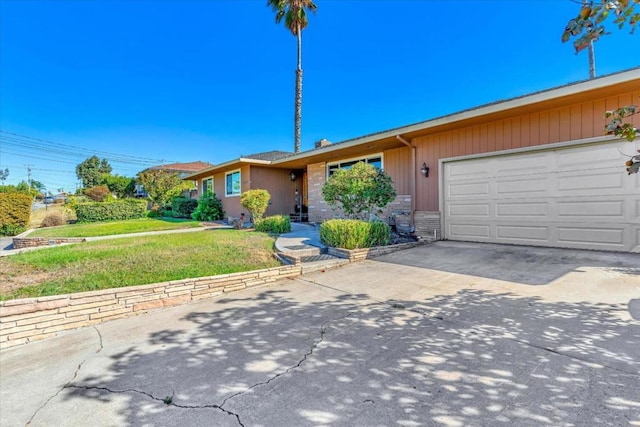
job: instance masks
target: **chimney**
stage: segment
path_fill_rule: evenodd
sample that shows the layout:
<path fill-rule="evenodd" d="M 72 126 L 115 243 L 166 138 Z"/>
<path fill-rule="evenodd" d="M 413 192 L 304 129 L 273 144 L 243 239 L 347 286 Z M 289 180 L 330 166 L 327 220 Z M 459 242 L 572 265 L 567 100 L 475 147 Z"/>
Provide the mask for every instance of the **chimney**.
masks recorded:
<path fill-rule="evenodd" d="M 319 141 L 315 142 L 315 149 L 322 148 L 320 147 L 325 147 L 331 145 L 331 142 L 323 138 Z"/>

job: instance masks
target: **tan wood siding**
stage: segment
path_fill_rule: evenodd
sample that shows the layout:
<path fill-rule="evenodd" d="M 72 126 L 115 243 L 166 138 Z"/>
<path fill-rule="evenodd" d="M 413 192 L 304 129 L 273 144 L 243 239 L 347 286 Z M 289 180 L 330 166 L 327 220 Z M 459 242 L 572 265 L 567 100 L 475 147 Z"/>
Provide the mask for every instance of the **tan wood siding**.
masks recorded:
<path fill-rule="evenodd" d="M 265 214 L 267 216 L 273 215 L 294 213 L 295 197 L 295 192 L 296 188 L 302 192 L 303 178 L 301 172 L 296 175 L 299 175 L 295 181 L 290 180 L 290 170 L 268 168 L 255 166 L 251 166 L 251 181 L 250 183 L 251 189 L 266 189 L 270 194 L 271 198 L 271 202 Z"/>
<path fill-rule="evenodd" d="M 438 159 L 451 157 L 562 142 L 602 136 L 605 123 L 604 112 L 626 105 L 640 103 L 640 90 L 631 92 L 621 93 L 597 99 L 530 113 L 481 124 L 474 125 L 416 138 L 411 141 L 417 147 L 416 161 L 420 166 L 424 161 L 430 166 L 430 176 L 425 180 L 416 169 L 417 184 L 416 211 L 439 211 L 438 198 Z M 640 114 L 631 119 L 636 127 L 640 127 Z M 387 160 L 385 156 L 385 169 Z"/>
<path fill-rule="evenodd" d="M 411 149 L 408 147 L 384 151 L 383 157 L 383 167 L 386 173 L 392 178 L 394 188 L 398 194 L 410 194 L 410 182 L 415 166 L 411 166 Z"/>

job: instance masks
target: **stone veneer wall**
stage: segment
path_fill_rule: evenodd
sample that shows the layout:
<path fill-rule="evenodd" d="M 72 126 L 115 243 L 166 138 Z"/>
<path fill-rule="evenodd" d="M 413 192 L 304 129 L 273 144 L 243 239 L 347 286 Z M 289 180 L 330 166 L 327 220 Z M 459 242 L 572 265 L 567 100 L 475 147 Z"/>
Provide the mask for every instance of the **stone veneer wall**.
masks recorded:
<path fill-rule="evenodd" d="M 302 269 L 300 265 L 293 265 L 253 271 L 146 285 L 46 297 L 11 300 L 0 302 L 0 349 L 6 348 L 50 337 L 61 331 L 97 324 L 110 320 L 129 316 L 157 308 L 166 307 L 217 296 L 230 292 L 268 284 L 284 278 L 300 276 Z"/>
<path fill-rule="evenodd" d="M 441 223 L 440 212 L 417 211 L 414 213 L 415 233 L 418 236 L 426 238 L 434 239 L 434 230 L 436 235 L 436 240 L 442 240 L 441 229 Z"/>
<path fill-rule="evenodd" d="M 308 192 L 307 196 L 309 221 L 314 222 L 321 222 L 341 215 L 340 211 L 334 211 L 324 200 L 322 196 L 322 188 L 326 181 L 326 163 L 309 164 L 307 168 Z M 397 195 L 395 199 L 385 207 L 382 213 L 378 215 L 381 219 L 386 219 L 394 212 L 411 212 L 411 195 Z"/>
<path fill-rule="evenodd" d="M 14 237 L 13 240 L 13 249 L 21 249 L 33 247 L 39 247 L 43 246 L 56 245 L 66 243 L 79 243 L 87 241 L 85 238 L 55 238 L 33 237 L 34 238 L 26 237 L 22 238 Z"/>

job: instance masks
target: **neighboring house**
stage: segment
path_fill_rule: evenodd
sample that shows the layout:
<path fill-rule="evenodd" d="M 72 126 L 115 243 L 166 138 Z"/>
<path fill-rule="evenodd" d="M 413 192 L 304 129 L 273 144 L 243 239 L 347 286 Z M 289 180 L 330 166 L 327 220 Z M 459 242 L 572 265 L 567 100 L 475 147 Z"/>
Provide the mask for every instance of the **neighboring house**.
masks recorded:
<path fill-rule="evenodd" d="M 292 214 L 297 204 L 304 205 L 310 221 L 321 221 L 335 215 L 322 198 L 321 189 L 332 170 L 364 160 L 384 169 L 392 178 L 398 195 L 382 216 L 398 211 L 410 211 L 417 234 L 453 240 L 521 244 L 544 246 L 640 252 L 640 174 L 628 177 L 623 166 L 629 155 L 635 154 L 638 145 L 603 135 L 605 111 L 640 102 L 640 68 L 486 105 L 430 120 L 334 144 L 323 140 L 312 150 L 296 154 L 275 152 L 243 157 L 205 169 L 186 178 L 199 181 L 198 189 L 213 188 L 229 215 L 239 216 L 241 209 L 238 195 L 250 189 L 265 188 L 273 195 L 267 214 Z M 640 128 L 640 116 L 629 118 Z"/>
<path fill-rule="evenodd" d="M 195 162 L 183 163 L 175 163 L 153 166 L 141 171 L 144 172 L 150 170 L 164 170 L 170 172 L 174 172 L 178 173 L 179 177 L 184 179 L 185 177 L 201 170 L 213 166 L 209 163 L 200 161 L 193 161 Z M 135 193 L 136 197 L 146 197 L 147 195 L 142 184 L 137 183 L 135 187 Z M 194 188 L 190 191 L 185 191 L 184 197 L 194 197 L 197 192 L 197 184 L 194 180 Z"/>

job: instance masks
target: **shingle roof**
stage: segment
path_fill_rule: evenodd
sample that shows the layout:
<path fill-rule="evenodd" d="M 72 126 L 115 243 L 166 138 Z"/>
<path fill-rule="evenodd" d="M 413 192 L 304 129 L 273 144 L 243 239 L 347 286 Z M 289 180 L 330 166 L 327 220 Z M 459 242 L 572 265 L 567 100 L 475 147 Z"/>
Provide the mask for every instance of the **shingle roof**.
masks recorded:
<path fill-rule="evenodd" d="M 242 158 L 258 160 L 271 161 L 279 160 L 292 155 L 295 153 L 273 150 L 275 151 L 271 151 L 246 155 L 239 156 Z"/>
<path fill-rule="evenodd" d="M 212 164 L 206 162 L 198 161 L 186 163 L 174 163 L 155 166 L 148 168 L 151 169 L 160 169 L 169 171 L 184 172 L 197 172 L 203 169 L 213 166 Z"/>

